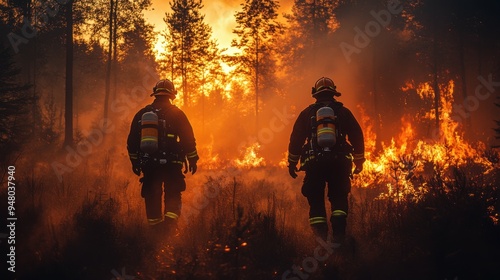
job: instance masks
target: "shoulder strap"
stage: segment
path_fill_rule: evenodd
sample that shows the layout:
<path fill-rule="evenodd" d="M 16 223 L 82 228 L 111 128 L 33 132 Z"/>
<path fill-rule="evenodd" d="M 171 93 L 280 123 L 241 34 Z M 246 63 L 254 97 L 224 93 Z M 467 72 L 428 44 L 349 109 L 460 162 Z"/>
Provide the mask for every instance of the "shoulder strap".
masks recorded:
<path fill-rule="evenodd" d="M 326 105 L 319 103 L 315 103 L 311 104 L 308 108 L 309 112 L 308 113 L 309 118 L 313 117 L 314 116 L 315 116 L 317 110 L 322 107 Z"/>
<path fill-rule="evenodd" d="M 155 108 L 151 105 L 153 104 L 148 104 L 150 105 L 146 105 L 143 109 L 145 111 L 153 111 Z"/>

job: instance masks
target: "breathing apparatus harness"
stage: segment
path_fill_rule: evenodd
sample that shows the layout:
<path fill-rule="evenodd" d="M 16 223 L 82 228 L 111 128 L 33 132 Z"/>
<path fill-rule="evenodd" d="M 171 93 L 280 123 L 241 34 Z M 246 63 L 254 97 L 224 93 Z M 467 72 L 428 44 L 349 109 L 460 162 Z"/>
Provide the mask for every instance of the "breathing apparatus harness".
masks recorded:
<path fill-rule="evenodd" d="M 147 168 L 151 166 L 171 164 L 177 164 L 184 165 L 187 169 L 187 161 L 179 143 L 179 138 L 171 124 L 167 122 L 167 115 L 168 111 L 163 108 L 155 108 L 151 105 L 145 106 L 145 111 L 142 115 L 140 120 L 141 134 L 139 158 L 142 166 Z"/>
<path fill-rule="evenodd" d="M 340 102 L 331 102 L 327 103 L 315 103 L 309 106 L 309 110 L 311 133 L 302 149 L 301 164 L 300 170 L 305 170 L 311 163 L 319 163 L 334 160 L 340 157 L 344 157 L 352 159 L 352 146 L 347 143 L 346 138 L 342 131 L 340 122 L 337 113 L 342 105 Z"/>

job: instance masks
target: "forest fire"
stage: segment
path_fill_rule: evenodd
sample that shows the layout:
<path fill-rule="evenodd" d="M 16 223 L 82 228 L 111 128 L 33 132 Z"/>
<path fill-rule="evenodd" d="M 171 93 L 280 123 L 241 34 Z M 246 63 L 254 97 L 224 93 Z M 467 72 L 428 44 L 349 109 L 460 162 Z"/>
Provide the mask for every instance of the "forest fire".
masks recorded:
<path fill-rule="evenodd" d="M 422 185 L 420 177 L 430 178 L 436 172 L 449 172 L 451 167 L 460 168 L 472 164 L 478 165 L 485 175 L 492 171 L 495 165 L 485 157 L 486 148 L 484 143 L 478 142 L 474 146 L 463 139 L 463 133 L 460 129 L 460 124 L 451 119 L 454 93 L 454 84 L 452 80 L 448 83 L 439 86 L 441 93 L 439 119 L 441 120 L 439 128 L 434 130 L 430 137 L 422 137 L 416 134 L 413 123 L 417 124 L 435 118 L 435 114 L 432 110 L 425 112 L 423 116 L 403 116 L 401 120 L 401 132 L 397 136 L 392 138 L 389 144 L 382 143 L 382 148 L 380 152 L 375 151 L 375 136 L 367 118 L 363 117 L 366 144 L 367 148 L 367 160 L 363 173 L 355 177 L 354 184 L 365 188 L 385 184 L 386 189 L 380 197 L 392 197 L 397 200 L 406 199 L 413 199 L 418 200 L 426 191 L 426 184 Z M 430 83 L 419 84 L 416 88 L 410 83 L 402 89 L 405 90 L 415 89 L 420 98 L 433 100 L 435 96 Z"/>
<path fill-rule="evenodd" d="M 366 114 L 366 110 L 358 105 L 358 109 L 361 113 L 361 122 L 365 136 L 366 160 L 363 173 L 354 176 L 353 184 L 358 187 L 369 188 L 376 186 L 385 186 L 385 189 L 381 189 L 381 197 L 389 196 L 398 199 L 413 199 L 418 200 L 426 191 L 426 184 L 422 185 L 420 178 L 430 178 L 434 172 L 448 172 L 451 167 L 459 168 L 473 163 L 479 166 L 487 174 L 493 170 L 494 166 L 484 155 L 486 151 L 485 143 L 478 142 L 473 145 L 463 139 L 461 128 L 464 126 L 451 118 L 454 100 L 454 83 L 451 79 L 448 83 L 439 85 L 440 91 L 440 107 L 439 116 L 440 122 L 439 129 L 436 129 L 426 137 L 419 135 L 419 131 L 415 128 L 433 122 L 435 115 L 434 108 L 415 115 L 405 115 L 400 119 L 401 129 L 397 135 L 393 136 L 389 143 L 381 143 L 381 151 L 376 151 L 376 135 L 373 130 L 373 120 Z M 238 168 L 244 169 L 267 166 L 265 156 L 259 154 L 260 144 L 256 142 L 243 148 L 240 157 L 230 162 L 222 163 L 218 154 L 213 154 L 213 147 L 209 146 L 207 154 L 201 164 L 207 169 L 214 170 L 225 168 L 228 164 Z M 412 82 L 407 82 L 405 87 L 401 89 L 403 93 L 414 90 L 422 101 L 432 101 L 435 97 L 431 83 L 423 83 L 416 85 Z M 287 167 L 286 155 L 276 165 L 282 169 Z"/>
<path fill-rule="evenodd" d="M 200 149 L 200 153 L 201 157 L 199 164 L 205 169 L 210 170 L 215 170 L 220 168 L 221 166 L 221 161 L 223 161 L 223 159 L 218 155 L 220 154 L 215 153 L 213 148 L 214 142 L 214 140 L 212 136 L 211 139 L 210 144 Z"/>
<path fill-rule="evenodd" d="M 499 279 L 500 247 L 500 124 L 499 113 L 500 72 L 499 1 L 420 1 L 202 0 L 110 0 L 106 1 L 0 1 L 0 167 L 1 220 L 15 223 L 16 227 L 0 233 L 0 253 L 14 261 L 16 269 L 0 271 L 0 279 L 194 279 L 212 280 L 225 279 Z M 302 150 L 293 138 L 297 135 L 318 140 Z M 332 113 L 320 114 L 312 103 L 327 101 Z M 351 175 L 345 139 L 353 143 Z M 301 153 L 310 164 L 296 172 Z M 316 110 L 306 120 L 304 107 Z M 365 148 L 363 154 L 361 136 L 356 122 L 360 122 Z"/>
<path fill-rule="evenodd" d="M 241 159 L 236 159 L 235 158 L 234 163 L 236 167 L 245 169 L 246 168 L 259 167 L 266 166 L 266 163 L 263 157 L 258 155 L 258 153 L 260 149 L 260 143 L 256 142 L 243 149 L 244 150 Z"/>

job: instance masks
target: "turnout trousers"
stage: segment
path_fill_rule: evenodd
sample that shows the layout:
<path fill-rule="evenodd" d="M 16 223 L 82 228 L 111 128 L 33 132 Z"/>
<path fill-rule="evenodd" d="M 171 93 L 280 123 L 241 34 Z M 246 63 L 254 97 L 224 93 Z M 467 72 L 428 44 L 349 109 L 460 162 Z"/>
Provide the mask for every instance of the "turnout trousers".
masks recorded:
<path fill-rule="evenodd" d="M 144 175 L 141 196 L 145 199 L 146 213 L 149 225 L 158 225 L 164 221 L 168 223 L 176 223 L 181 211 L 182 204 L 181 199 L 181 192 L 186 189 L 185 177 L 182 172 L 182 165 L 176 164 L 166 164 L 162 165 L 158 165 L 150 166 L 143 171 Z M 162 207 L 162 203 L 164 203 L 164 208 Z"/>
<path fill-rule="evenodd" d="M 301 192 L 307 199 L 310 207 L 309 216 L 309 221 L 314 234 L 326 240 L 328 233 L 327 215 L 325 205 L 325 185 L 327 188 L 327 196 L 331 206 L 331 221 L 334 241 L 336 239 L 343 239 L 345 235 L 346 226 L 348 211 L 348 198 L 351 188 L 351 183 L 350 179 L 352 168 L 352 160 L 350 156 L 339 155 L 334 159 L 327 161 L 319 161 L 311 162 L 307 168 Z"/>

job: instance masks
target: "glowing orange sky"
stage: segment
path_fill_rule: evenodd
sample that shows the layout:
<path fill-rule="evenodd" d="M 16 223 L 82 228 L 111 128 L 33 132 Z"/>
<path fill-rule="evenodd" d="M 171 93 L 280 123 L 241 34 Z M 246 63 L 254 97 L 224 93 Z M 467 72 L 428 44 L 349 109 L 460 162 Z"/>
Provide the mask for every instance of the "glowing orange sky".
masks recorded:
<path fill-rule="evenodd" d="M 219 44 L 219 48 L 229 48 L 234 37 L 232 31 L 236 24 L 234 14 L 241 9 L 240 4 L 244 1 L 224 0 L 202 0 L 204 7 L 201 12 L 205 15 L 205 22 L 212 27 L 213 36 Z M 169 1 L 161 0 L 153 0 L 152 10 L 145 12 L 146 18 L 151 24 L 155 25 L 155 31 L 160 31 L 165 30 L 166 26 L 163 20 L 165 16 L 165 12 L 170 11 L 170 6 Z M 293 0 L 279 1 L 280 8 L 279 13 L 281 17 L 284 12 L 289 13 L 293 4 Z"/>

